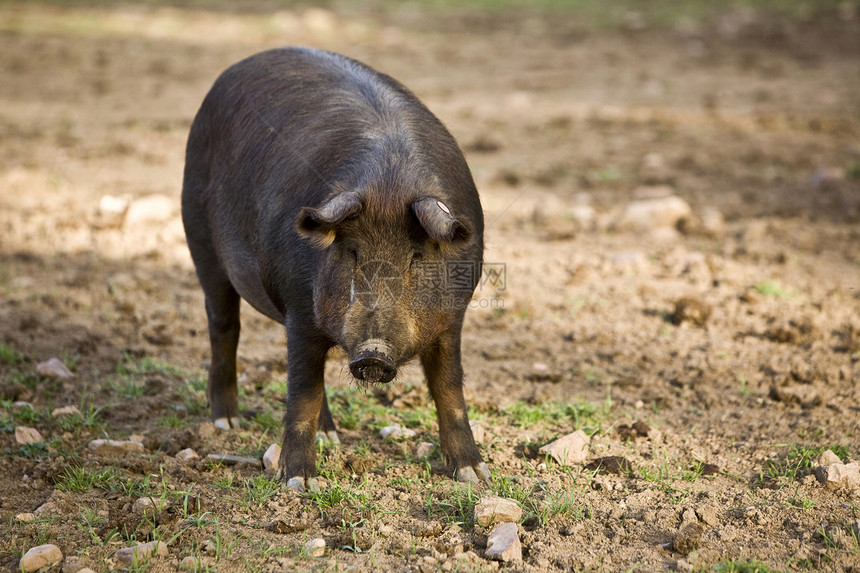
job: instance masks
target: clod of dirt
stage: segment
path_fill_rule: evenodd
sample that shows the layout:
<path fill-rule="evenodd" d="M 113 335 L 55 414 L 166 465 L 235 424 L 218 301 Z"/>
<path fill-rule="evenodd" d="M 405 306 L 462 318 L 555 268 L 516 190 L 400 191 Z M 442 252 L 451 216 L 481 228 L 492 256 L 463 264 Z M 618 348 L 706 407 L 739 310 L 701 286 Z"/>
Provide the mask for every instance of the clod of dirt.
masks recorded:
<path fill-rule="evenodd" d="M 17 444 L 26 444 L 42 442 L 44 441 L 44 439 L 38 430 L 32 427 L 18 426 L 15 429 L 15 439 Z"/>
<path fill-rule="evenodd" d="M 170 505 L 170 501 L 166 499 L 147 497 L 143 497 L 136 499 L 132 506 L 132 510 L 137 514 L 149 517 L 156 515 L 167 509 Z"/>
<path fill-rule="evenodd" d="M 88 443 L 88 449 L 97 455 L 106 456 L 121 456 L 129 452 L 142 453 L 145 451 L 144 446 L 140 443 L 127 440 L 123 441 L 104 439 L 96 439 Z"/>
<path fill-rule="evenodd" d="M 599 458 L 586 465 L 584 469 L 590 471 L 597 471 L 603 473 L 609 473 L 618 475 L 623 474 L 630 474 L 633 470 L 632 464 L 626 458 L 619 456 L 609 456 Z"/>
<path fill-rule="evenodd" d="M 36 571 L 45 568 L 54 566 L 60 563 L 63 559 L 63 555 L 61 551 L 56 545 L 50 544 L 37 546 L 30 549 L 24 554 L 18 566 L 21 571 L 27 572 Z"/>
<path fill-rule="evenodd" d="M 839 464 L 843 463 L 841 458 L 835 454 L 832 450 L 828 449 L 821 453 L 814 461 L 814 465 L 819 466 L 825 466 L 835 464 Z"/>
<path fill-rule="evenodd" d="M 684 322 L 688 322 L 700 326 L 705 324 L 711 316 L 713 309 L 711 305 L 694 297 L 683 297 L 675 302 L 674 310 L 670 318 L 673 324 L 679 325 Z"/>
<path fill-rule="evenodd" d="M 619 218 L 615 221 L 614 228 L 620 231 L 630 230 L 628 231 L 644 232 L 663 227 L 674 228 L 680 220 L 691 215 L 692 210 L 689 204 L 681 198 L 674 195 L 671 188 L 663 186 L 639 188 L 633 194 L 641 197 L 628 203 Z"/>
<path fill-rule="evenodd" d="M 485 496 L 475 505 L 474 512 L 475 521 L 485 528 L 495 523 L 510 522 L 517 523 L 522 516 L 522 508 L 514 500 L 495 496 Z"/>
<path fill-rule="evenodd" d="M 712 506 L 708 505 L 697 508 L 695 511 L 696 516 L 704 523 L 711 526 L 715 526 L 719 523 L 719 519 L 717 509 Z"/>
<path fill-rule="evenodd" d="M 673 541 L 673 549 L 677 552 L 686 555 L 692 551 L 698 549 L 704 529 L 699 523 L 686 523 L 680 527 Z"/>
<path fill-rule="evenodd" d="M 289 534 L 306 530 L 311 526 L 310 522 L 300 519 L 291 519 L 279 519 L 274 521 L 267 525 L 266 529 L 275 533 L 284 534 Z"/>
<path fill-rule="evenodd" d="M 196 451 L 190 448 L 186 448 L 181 450 L 175 454 L 175 458 L 178 462 L 182 463 L 186 463 L 199 458 L 199 456 Z"/>
<path fill-rule="evenodd" d="M 281 453 L 281 447 L 277 444 L 273 442 L 267 449 L 263 456 L 262 461 L 264 469 L 270 473 L 276 473 L 278 470 L 279 461 Z"/>
<path fill-rule="evenodd" d="M 80 414 L 78 407 L 74 405 L 68 405 L 63 407 L 55 408 L 51 413 L 52 418 L 56 418 L 60 417 Z"/>
<path fill-rule="evenodd" d="M 710 463 L 705 463 L 702 467 L 701 471 L 701 475 L 703 476 L 718 475 L 720 471 L 720 467 L 716 464 Z"/>
<path fill-rule="evenodd" d="M 775 384 L 771 389 L 769 395 L 771 399 L 788 404 L 799 404 L 805 408 L 813 407 L 821 404 L 822 400 L 814 386 L 802 385 L 797 385 L 781 387 Z"/>
<path fill-rule="evenodd" d="M 469 424 L 472 432 L 473 437 L 476 443 L 483 443 L 485 438 L 485 431 L 483 427 L 480 422 L 472 420 Z"/>
<path fill-rule="evenodd" d="M 560 465 L 569 465 L 581 462 L 587 458 L 589 449 L 589 438 L 581 429 L 562 437 L 540 448 L 539 451 L 544 454 L 549 453 Z"/>
<path fill-rule="evenodd" d="M 490 534 L 487 543 L 486 557 L 504 562 L 522 561 L 522 546 L 517 533 L 517 527 L 515 523 L 502 523 Z"/>
<path fill-rule="evenodd" d="M 766 330 L 764 334 L 766 338 L 774 342 L 788 344 L 807 344 L 812 342 L 816 334 L 814 325 L 808 320 L 797 321 L 793 320 L 788 321 L 775 324 Z"/>
<path fill-rule="evenodd" d="M 616 428 L 616 432 L 619 438 L 623 441 L 629 441 L 641 437 L 646 438 L 651 430 L 651 427 L 643 421 L 638 421 L 631 425 L 621 424 Z"/>
<path fill-rule="evenodd" d="M 36 371 L 39 375 L 49 378 L 56 379 L 67 379 L 74 376 L 62 361 L 55 357 L 53 357 L 48 360 L 37 364 Z"/>
<path fill-rule="evenodd" d="M 375 460 L 370 456 L 361 454 L 354 452 L 347 455 L 346 464 L 354 474 L 361 475 L 371 471 L 376 465 Z"/>
<path fill-rule="evenodd" d="M 21 513 L 17 514 L 15 518 L 17 522 L 24 523 L 29 523 L 35 520 L 36 516 L 32 513 L 27 512 L 25 513 Z"/>
<path fill-rule="evenodd" d="M 151 542 L 142 544 L 132 547 L 123 548 L 118 550 L 114 553 L 114 558 L 121 563 L 128 565 L 137 564 L 152 556 L 158 556 L 163 557 L 168 555 L 168 548 L 166 543 L 159 541 L 153 541 Z"/>
<path fill-rule="evenodd" d="M 428 442 L 421 442 L 416 446 L 415 451 L 415 458 L 424 458 L 430 455 L 435 447 L 434 443 Z M 474 429 L 473 432 L 474 435 Z"/>
<path fill-rule="evenodd" d="M 819 466 L 815 468 L 814 472 L 818 481 L 823 484 L 829 489 L 860 490 L 860 464 L 855 462 L 850 464 L 835 463 L 825 466 Z"/>

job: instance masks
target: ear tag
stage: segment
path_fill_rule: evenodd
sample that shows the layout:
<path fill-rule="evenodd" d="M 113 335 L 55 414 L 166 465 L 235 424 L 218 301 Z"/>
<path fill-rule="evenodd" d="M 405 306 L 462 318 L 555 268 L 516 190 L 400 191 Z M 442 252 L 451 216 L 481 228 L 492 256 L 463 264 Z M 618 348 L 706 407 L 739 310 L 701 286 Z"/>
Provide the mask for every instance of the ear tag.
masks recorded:
<path fill-rule="evenodd" d="M 437 206 L 445 213 L 450 215 L 450 211 L 448 207 L 443 203 L 441 201 L 437 201 Z"/>

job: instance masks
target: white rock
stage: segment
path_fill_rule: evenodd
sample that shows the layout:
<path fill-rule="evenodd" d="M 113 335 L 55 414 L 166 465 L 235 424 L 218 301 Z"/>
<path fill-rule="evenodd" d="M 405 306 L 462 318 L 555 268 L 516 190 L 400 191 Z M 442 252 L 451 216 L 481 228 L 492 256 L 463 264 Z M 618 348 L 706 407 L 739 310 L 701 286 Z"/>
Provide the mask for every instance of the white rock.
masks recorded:
<path fill-rule="evenodd" d="M 634 200 L 628 203 L 615 223 L 614 227 L 618 230 L 628 230 L 642 232 L 661 227 L 674 227 L 679 220 L 690 215 L 692 211 L 688 203 L 679 197 L 671 195 L 666 197 Z"/>
<path fill-rule="evenodd" d="M 29 549 L 22 558 L 18 566 L 21 571 L 27 572 L 36 571 L 43 568 L 52 567 L 60 563 L 63 559 L 63 555 L 61 551 L 56 545 L 50 544 L 46 544 Z"/>
<path fill-rule="evenodd" d="M 39 375 L 54 379 L 64 379 L 71 378 L 73 375 L 63 362 L 55 357 L 53 357 L 48 360 L 37 364 L 36 370 Z"/>
<path fill-rule="evenodd" d="M 844 464 L 840 463 L 833 463 L 829 465 L 816 467 L 814 471 L 816 478 L 829 489 L 839 489 L 860 490 L 860 465 L 857 463 Z"/>
<path fill-rule="evenodd" d="M 185 463 L 190 461 L 194 459 L 200 458 L 196 451 L 191 448 L 187 448 L 182 450 L 181 450 L 175 455 L 175 459 L 181 463 Z"/>
<path fill-rule="evenodd" d="M 103 215 L 112 216 L 121 216 L 125 214 L 129 207 L 131 197 L 128 195 L 124 195 L 120 197 L 109 195 L 103 195 L 99 201 L 98 212 Z"/>
<path fill-rule="evenodd" d="M 55 503 L 51 501 L 47 501 L 37 508 L 33 512 L 36 516 L 52 514 L 56 511 L 57 507 Z"/>
<path fill-rule="evenodd" d="M 62 416 L 76 415 L 80 414 L 78 407 L 74 405 L 67 405 L 67 406 L 56 408 L 50 413 L 53 418 L 63 417 Z"/>
<path fill-rule="evenodd" d="M 577 431 L 562 437 L 540 448 L 540 453 L 549 453 L 560 465 L 570 465 L 584 461 L 588 455 L 590 438 L 581 430 Z"/>
<path fill-rule="evenodd" d="M 90 442 L 87 447 L 91 451 L 98 455 L 113 456 L 122 455 L 129 452 L 143 453 L 145 450 L 143 445 L 137 442 L 129 441 L 120 441 L 105 439 L 97 439 Z"/>
<path fill-rule="evenodd" d="M 132 547 L 123 548 L 118 550 L 114 553 L 114 558 L 121 563 L 128 565 L 138 564 L 152 556 L 168 556 L 168 551 L 167 544 L 160 541 L 153 541 Z"/>
<path fill-rule="evenodd" d="M 149 516 L 157 514 L 168 508 L 170 504 L 169 500 L 161 498 L 145 497 L 138 498 L 133 504 L 132 511 L 140 515 Z"/>
<path fill-rule="evenodd" d="M 833 464 L 841 464 L 842 461 L 835 453 L 828 449 L 821 453 L 816 460 L 812 463 L 816 466 L 827 466 Z"/>
<path fill-rule="evenodd" d="M 177 206 L 173 198 L 159 194 L 153 194 L 137 199 L 130 204 L 127 210 L 124 223 L 126 227 L 136 225 L 147 223 L 162 222 L 169 220 L 173 215 Z"/>
<path fill-rule="evenodd" d="M 195 571 L 198 569 L 198 561 L 192 556 L 185 556 L 179 563 L 179 567 L 184 570 Z"/>
<path fill-rule="evenodd" d="M 495 523 L 510 522 L 518 522 L 522 516 L 522 509 L 515 500 L 494 496 L 485 496 L 475 505 L 474 512 L 475 519 L 482 527 L 487 527 Z"/>
<path fill-rule="evenodd" d="M 420 458 L 426 457 L 430 455 L 435 447 L 433 443 L 427 442 L 421 442 L 416 446 L 415 453 L 415 457 Z"/>
<path fill-rule="evenodd" d="M 474 421 L 470 421 L 470 428 L 472 432 L 473 437 L 476 443 L 483 443 L 485 438 L 485 431 L 483 427 L 480 422 Z"/>
<path fill-rule="evenodd" d="M 35 520 L 36 516 L 32 513 L 26 512 L 28 513 L 21 513 L 16 515 L 16 520 L 23 523 L 29 523 Z"/>
<path fill-rule="evenodd" d="M 21 444 L 25 444 L 43 442 L 44 439 L 38 430 L 32 427 L 20 426 L 15 427 L 15 435 L 16 443 Z"/>
<path fill-rule="evenodd" d="M 522 561 L 522 547 L 518 536 L 516 523 L 501 523 L 490 535 L 487 542 L 487 549 L 484 555 L 488 558 L 505 562 L 518 561 Z"/>
<path fill-rule="evenodd" d="M 718 209 L 711 207 L 704 207 L 699 214 L 703 229 L 712 236 L 717 238 L 722 237 L 725 233 L 725 221 L 723 215 Z"/>
<path fill-rule="evenodd" d="M 320 538 L 312 539 L 304 544 L 304 550 L 310 558 L 311 557 L 317 558 L 323 556 L 325 552 L 326 543 L 324 539 Z"/>
<path fill-rule="evenodd" d="M 389 438 L 407 438 L 415 436 L 415 432 L 408 428 L 402 428 L 398 423 L 393 425 L 387 426 L 381 429 L 379 433 L 380 437 L 384 439 Z"/>
<path fill-rule="evenodd" d="M 280 457 L 281 455 L 281 446 L 273 442 L 267 449 L 263 456 L 263 464 L 264 468 L 267 472 L 274 473 L 278 471 Z"/>

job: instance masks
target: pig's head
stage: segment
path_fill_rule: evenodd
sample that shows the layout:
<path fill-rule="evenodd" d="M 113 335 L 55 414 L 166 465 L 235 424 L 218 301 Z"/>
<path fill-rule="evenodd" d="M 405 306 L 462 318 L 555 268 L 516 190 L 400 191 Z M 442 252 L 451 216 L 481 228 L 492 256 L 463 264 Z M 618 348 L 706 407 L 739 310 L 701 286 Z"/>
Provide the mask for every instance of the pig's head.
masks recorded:
<path fill-rule="evenodd" d="M 366 192 L 345 192 L 336 195 L 318 208 L 304 207 L 296 220 L 299 233 L 323 251 L 320 268 L 316 270 L 314 285 L 314 311 L 317 325 L 344 349 L 349 357 L 351 374 L 362 383 L 387 383 L 395 377 L 398 368 L 452 325 L 464 309 L 463 296 L 471 297 L 471 289 L 459 292 L 456 304 L 441 284 L 447 261 L 456 260 L 472 239 L 472 232 L 467 222 L 458 218 L 444 202 L 433 196 L 422 196 L 404 203 Z"/>

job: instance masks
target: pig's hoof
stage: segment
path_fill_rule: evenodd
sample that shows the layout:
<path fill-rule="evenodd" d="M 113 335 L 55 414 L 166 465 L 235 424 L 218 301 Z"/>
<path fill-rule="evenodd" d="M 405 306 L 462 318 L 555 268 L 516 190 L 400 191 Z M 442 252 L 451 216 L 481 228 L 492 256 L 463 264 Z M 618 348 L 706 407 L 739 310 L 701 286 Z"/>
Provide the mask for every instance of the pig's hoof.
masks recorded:
<path fill-rule="evenodd" d="M 287 481 L 286 486 L 298 492 L 303 492 L 307 491 L 314 492 L 319 492 L 319 486 L 317 478 L 305 478 L 301 476 L 294 476 Z"/>
<path fill-rule="evenodd" d="M 318 431 L 316 435 L 316 441 L 319 443 L 330 443 L 335 445 L 339 445 L 341 443 L 337 434 L 337 432 L 332 430 L 328 432 Z"/>
<path fill-rule="evenodd" d="M 457 481 L 473 483 L 477 483 L 480 481 L 487 482 L 491 482 L 491 473 L 486 463 L 482 462 L 474 466 L 468 466 L 457 469 L 456 476 Z"/>
<path fill-rule="evenodd" d="M 240 421 L 238 417 L 233 417 L 229 418 L 225 417 L 214 419 L 213 423 L 216 428 L 222 430 L 229 430 L 232 428 L 239 428 L 240 424 Z"/>

